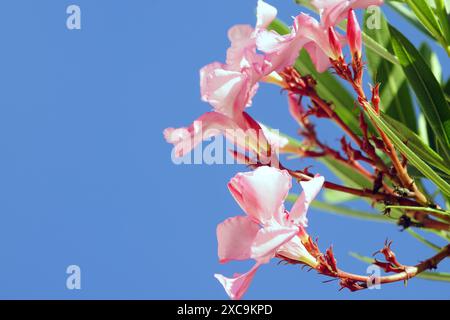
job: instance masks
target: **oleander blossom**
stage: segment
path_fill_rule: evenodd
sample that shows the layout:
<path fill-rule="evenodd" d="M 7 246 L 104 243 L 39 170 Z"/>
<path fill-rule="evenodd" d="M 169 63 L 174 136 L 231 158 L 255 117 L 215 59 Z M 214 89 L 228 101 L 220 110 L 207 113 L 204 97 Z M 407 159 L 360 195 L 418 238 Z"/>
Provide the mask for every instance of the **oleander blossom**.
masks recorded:
<path fill-rule="evenodd" d="M 382 0 L 312 0 L 311 3 L 319 12 L 321 17 L 321 25 L 326 28 L 335 26 L 345 19 L 347 16 L 347 12 L 351 9 L 355 10 L 358 9 L 365 9 L 371 6 L 380 6 L 385 2 Z"/>
<path fill-rule="evenodd" d="M 250 134 L 251 145 L 268 146 L 272 143 L 265 138 L 262 128 L 244 111 L 246 107 L 250 106 L 259 86 L 259 82 L 266 79 L 270 81 L 270 76 L 272 69 L 265 59 L 264 55 L 256 52 L 256 37 L 259 32 L 266 29 L 276 16 L 277 10 L 263 1 L 259 0 L 257 8 L 257 20 L 255 29 L 248 25 L 237 25 L 230 28 L 228 35 L 231 45 L 227 52 L 226 64 L 215 62 L 200 69 L 200 83 L 202 100 L 212 105 L 213 111 L 204 114 L 188 127 L 176 128 L 167 128 L 164 132 L 165 140 L 174 145 L 174 153 L 176 157 L 181 157 L 188 153 L 202 141 L 217 135 L 222 134 L 239 146 L 260 155 L 263 150 L 234 141 L 242 131 L 247 132 L 257 132 L 260 139 L 258 144 Z M 240 132 L 233 135 L 232 130 Z"/>
<path fill-rule="evenodd" d="M 230 218 L 218 225 L 217 230 L 219 260 L 222 264 L 232 260 L 244 260 L 251 259 L 255 260 L 255 265 L 245 274 L 235 274 L 231 279 L 217 273 L 215 276 L 220 282 L 231 299 L 240 299 L 246 292 L 256 272 L 260 266 L 267 263 L 276 256 L 300 262 L 315 268 L 318 263 L 301 242 L 306 241 L 308 237 L 304 229 L 307 225 L 307 219 L 306 214 L 310 204 L 320 191 L 324 181 L 324 177 L 318 176 L 307 182 L 301 182 L 302 193 L 289 212 L 284 208 L 284 202 L 292 185 L 291 177 L 287 171 L 266 166 L 262 166 L 251 172 L 237 174 L 228 184 L 230 192 L 243 210 L 247 215 Z"/>
<path fill-rule="evenodd" d="M 354 9 L 366 8 L 373 5 L 380 5 L 384 2 L 381 0 L 356 0 L 352 1 L 332 0 L 318 0 L 311 3 L 319 10 L 321 17 L 320 22 L 303 12 L 294 18 L 294 23 L 290 33 L 286 35 L 280 35 L 274 31 L 263 31 L 258 33 L 257 45 L 258 49 L 267 54 L 267 59 L 273 67 L 274 71 L 281 71 L 285 68 L 294 64 L 298 56 L 299 51 L 303 48 L 307 51 L 316 67 L 319 72 L 325 72 L 330 66 L 330 58 L 336 59 L 336 48 L 346 44 L 346 38 L 339 34 L 334 34 L 334 27 L 342 21 L 347 15 L 349 10 Z M 333 40 L 330 44 L 330 32 L 334 36 Z"/>

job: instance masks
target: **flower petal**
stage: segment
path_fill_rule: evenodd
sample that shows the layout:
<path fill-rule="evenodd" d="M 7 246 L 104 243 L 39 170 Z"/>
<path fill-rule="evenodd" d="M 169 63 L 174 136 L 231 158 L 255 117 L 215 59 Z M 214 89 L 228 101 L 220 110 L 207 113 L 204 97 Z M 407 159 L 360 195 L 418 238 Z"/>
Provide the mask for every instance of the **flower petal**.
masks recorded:
<path fill-rule="evenodd" d="M 271 167 L 264 166 L 257 168 L 254 172 L 238 173 L 228 184 L 230 191 L 243 210 L 256 221 L 264 225 L 274 220 L 284 209 L 283 203 L 291 187 L 291 177 L 285 170 L 281 170 Z"/>
<path fill-rule="evenodd" d="M 272 21 L 276 18 L 277 14 L 277 9 L 274 7 L 261 0 L 259 0 L 257 6 L 257 22 L 256 24 L 257 28 L 267 28 Z"/>
<path fill-rule="evenodd" d="M 235 274 L 233 278 L 228 278 L 220 274 L 214 274 L 215 278 L 219 280 L 219 281 L 223 286 L 226 292 L 231 299 L 236 300 L 240 300 L 245 293 L 248 289 L 252 281 L 254 276 L 260 265 L 258 263 L 253 266 L 251 270 L 246 273 L 242 274 Z"/>
<path fill-rule="evenodd" d="M 248 64 L 248 62 L 244 62 L 246 57 L 249 53 L 256 54 L 256 45 L 254 35 L 254 29 L 249 25 L 235 25 L 229 29 L 228 33 L 228 37 L 231 43 L 230 47 L 227 51 L 227 58 L 226 62 L 228 66 L 237 71 L 241 69 L 241 67 Z"/>
<path fill-rule="evenodd" d="M 318 72 L 321 73 L 327 71 L 331 64 L 329 57 L 322 50 L 317 44 L 313 42 L 309 42 L 304 46 L 306 51 L 307 51 Z"/>
<path fill-rule="evenodd" d="M 164 136 L 167 142 L 174 144 L 174 153 L 176 157 L 182 157 L 191 151 L 204 140 L 223 133 L 228 129 L 236 130 L 240 128 L 237 123 L 232 119 L 226 116 L 216 112 L 208 112 L 199 117 L 193 124 L 185 128 L 168 128 L 164 130 Z"/>
<path fill-rule="evenodd" d="M 318 176 L 309 181 L 304 181 L 300 182 L 303 189 L 303 191 L 300 196 L 294 204 L 290 212 L 289 220 L 298 225 L 307 226 L 308 221 L 306 215 L 309 207 L 311 203 L 320 191 L 322 187 L 324 182 L 324 177 Z"/>
<path fill-rule="evenodd" d="M 282 246 L 288 242 L 296 235 L 299 230 L 298 227 L 293 226 L 289 227 L 285 227 L 280 225 L 275 225 L 262 228 L 257 234 L 251 249 L 252 257 L 254 259 L 261 263 L 266 263 L 272 258 L 273 258 L 277 250 Z"/>
<path fill-rule="evenodd" d="M 295 236 L 288 242 L 286 243 L 277 250 L 277 254 L 295 261 L 300 261 L 307 264 L 312 267 L 316 266 L 318 262 L 308 251 L 301 241 L 300 237 Z"/>
<path fill-rule="evenodd" d="M 306 14 L 302 13 L 294 18 L 294 25 L 290 34 L 282 36 L 272 31 L 265 31 L 258 34 L 256 41 L 258 49 L 266 53 L 266 58 L 270 65 L 271 71 L 282 71 L 285 67 L 292 66 L 297 58 L 302 48 L 306 46 L 313 60 L 321 71 L 326 70 L 329 63 L 328 57 L 331 53 L 331 48 L 328 39 L 327 30 L 323 28 L 316 19 Z"/>
<path fill-rule="evenodd" d="M 230 260 L 245 260 L 251 258 L 251 248 L 257 234 L 260 229 L 260 226 L 248 217 L 238 216 L 226 220 L 217 226 L 218 252 L 219 258 L 221 263 L 224 263 Z"/>
<path fill-rule="evenodd" d="M 349 0 L 345 1 L 339 0 L 314 0 L 311 2 L 321 13 L 321 24 L 327 28 L 331 26 L 335 26 L 345 19 L 348 9 L 362 9 L 366 8 L 370 6 L 379 6 L 383 4 L 383 0 Z"/>
<path fill-rule="evenodd" d="M 255 92 L 253 89 L 254 84 L 251 82 L 250 75 L 244 72 L 229 70 L 227 66 L 216 62 L 208 65 L 201 69 L 200 74 L 200 81 L 202 100 L 209 103 L 214 107 L 215 111 L 219 112 L 232 118 L 243 111 L 248 104 Z"/>

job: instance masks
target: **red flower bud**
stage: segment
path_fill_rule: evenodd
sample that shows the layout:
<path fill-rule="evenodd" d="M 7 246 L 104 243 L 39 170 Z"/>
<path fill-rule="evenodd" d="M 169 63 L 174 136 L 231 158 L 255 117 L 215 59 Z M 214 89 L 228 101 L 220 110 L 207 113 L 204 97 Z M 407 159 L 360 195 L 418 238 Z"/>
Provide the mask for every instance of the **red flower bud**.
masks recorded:
<path fill-rule="evenodd" d="M 350 50 L 352 54 L 352 58 L 353 57 L 361 58 L 362 42 L 361 29 L 353 9 L 348 10 L 347 36 L 348 41 L 350 48 Z"/>
<path fill-rule="evenodd" d="M 338 58 L 342 57 L 342 49 L 341 44 L 337 35 L 333 27 L 329 27 L 328 30 L 328 36 L 331 49 L 331 55 L 330 57 L 335 60 L 338 60 Z"/>

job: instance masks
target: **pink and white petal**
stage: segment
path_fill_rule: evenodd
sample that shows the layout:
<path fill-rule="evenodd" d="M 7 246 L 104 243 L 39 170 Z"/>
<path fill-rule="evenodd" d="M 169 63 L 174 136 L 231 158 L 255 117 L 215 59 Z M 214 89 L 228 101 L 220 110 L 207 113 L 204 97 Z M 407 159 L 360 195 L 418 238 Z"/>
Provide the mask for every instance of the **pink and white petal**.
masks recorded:
<path fill-rule="evenodd" d="M 248 84 L 247 85 L 248 80 L 246 75 L 237 71 L 228 70 L 227 66 L 216 62 L 203 67 L 200 72 L 200 83 L 202 100 L 211 104 L 216 111 L 228 116 L 232 117 L 235 111 L 237 102 L 243 99 L 241 97 Z M 242 110 L 246 107 L 247 101 L 242 102 L 243 103 Z"/>
<path fill-rule="evenodd" d="M 242 173 L 238 173 L 228 184 L 230 191 L 243 210 L 252 218 L 256 221 L 264 225 L 274 220 L 275 218 L 283 208 L 284 201 L 291 187 L 291 177 L 285 170 L 281 170 L 272 167 L 262 166 L 252 172 Z"/>
<path fill-rule="evenodd" d="M 330 60 L 327 54 L 326 55 L 322 49 L 316 44 L 316 43 L 312 42 L 307 43 L 304 47 L 309 54 L 318 72 L 322 73 L 323 72 L 327 71 L 331 64 Z"/>
<path fill-rule="evenodd" d="M 221 263 L 225 263 L 231 260 L 245 260 L 251 258 L 251 249 L 256 236 L 260 229 L 260 226 L 248 217 L 240 216 L 237 217 L 229 218 L 217 226 L 218 252 L 219 259 Z"/>
<path fill-rule="evenodd" d="M 277 254 L 295 261 L 300 261 L 305 263 L 312 267 L 317 267 L 317 261 L 308 251 L 301 241 L 300 237 L 296 236 L 286 243 L 277 250 Z"/>
<path fill-rule="evenodd" d="M 327 8 L 335 5 L 340 2 L 347 2 L 349 1 L 335 0 L 312 0 L 311 3 L 317 10 L 323 10 Z"/>
<path fill-rule="evenodd" d="M 189 127 L 181 128 L 166 128 L 163 133 L 167 142 L 174 145 L 174 155 L 177 157 L 182 157 L 193 150 L 198 145 L 203 141 L 217 135 L 226 133 L 227 129 L 235 130 L 239 129 L 238 124 L 232 119 L 226 116 L 216 112 L 209 112 L 204 114 L 195 121 Z"/>
<path fill-rule="evenodd" d="M 280 135 L 279 132 L 270 129 L 261 123 L 259 123 L 260 127 L 261 127 L 262 131 L 268 142 L 272 147 L 273 149 L 280 150 L 289 144 L 289 140 L 284 136 Z"/>
<path fill-rule="evenodd" d="M 256 52 L 256 45 L 254 35 L 254 29 L 249 25 L 235 25 L 229 29 L 228 33 L 228 37 L 231 43 L 230 47 L 227 51 L 227 58 L 226 62 L 228 66 L 233 70 L 237 71 L 241 69 L 242 63 L 249 51 Z"/>
<path fill-rule="evenodd" d="M 263 30 L 257 34 L 256 41 L 257 48 L 261 51 L 267 53 L 273 53 L 281 51 L 288 42 L 293 39 L 292 35 L 280 35 L 272 30 Z"/>
<path fill-rule="evenodd" d="M 365 9 L 371 6 L 379 6 L 383 5 L 384 1 L 382 0 L 352 0 L 351 3 L 350 8 L 354 9 Z"/>
<path fill-rule="evenodd" d="M 256 25 L 257 29 L 264 29 L 268 27 L 272 21 L 276 18 L 277 14 L 277 9 L 274 7 L 268 4 L 262 0 L 258 0 L 257 9 L 257 21 Z"/>
<path fill-rule="evenodd" d="M 332 52 L 331 46 L 329 42 L 328 30 L 321 25 L 317 20 L 306 14 L 302 13 L 296 17 L 294 21 L 294 30 L 297 30 L 297 37 L 304 38 L 308 39 L 313 42 L 319 47 L 321 48 L 324 53 L 328 56 L 330 56 Z"/>
<path fill-rule="evenodd" d="M 320 191 L 324 183 L 324 177 L 318 176 L 309 181 L 304 181 L 300 182 L 303 189 L 303 191 L 300 196 L 294 204 L 290 212 L 289 219 L 291 221 L 295 224 L 300 225 L 306 227 L 308 223 L 307 216 L 307 212 L 310 205 Z"/>
<path fill-rule="evenodd" d="M 247 291 L 260 265 L 259 263 L 256 263 L 251 270 L 246 273 L 242 274 L 236 274 L 231 278 L 226 277 L 220 274 L 214 274 L 215 278 L 221 283 L 229 297 L 234 300 L 240 300 Z"/>
<path fill-rule="evenodd" d="M 252 253 L 251 257 L 261 263 L 267 263 L 272 258 L 273 258 L 277 250 L 282 246 L 288 242 L 297 234 L 299 230 L 297 226 L 286 227 L 279 225 L 274 224 L 274 225 L 265 227 L 258 232 L 254 241 L 251 252 Z"/>
<path fill-rule="evenodd" d="M 266 53 L 266 58 L 270 66 L 269 71 L 280 71 L 289 66 L 293 65 L 298 56 L 301 49 L 305 46 L 316 65 L 321 72 L 327 69 L 329 65 L 329 61 L 328 56 L 331 51 L 326 30 L 322 27 L 316 19 L 306 14 L 302 13 L 294 19 L 294 26 L 290 35 L 281 36 L 272 31 L 267 31 L 259 33 L 256 41 L 258 49 Z"/>
<path fill-rule="evenodd" d="M 312 3 L 316 8 L 320 10 L 321 14 L 321 24 L 327 28 L 331 26 L 335 26 L 345 19 L 347 15 L 348 9 L 364 9 L 370 6 L 379 6 L 383 4 L 383 0 L 349 0 L 345 1 L 335 0 L 313 0 Z"/>

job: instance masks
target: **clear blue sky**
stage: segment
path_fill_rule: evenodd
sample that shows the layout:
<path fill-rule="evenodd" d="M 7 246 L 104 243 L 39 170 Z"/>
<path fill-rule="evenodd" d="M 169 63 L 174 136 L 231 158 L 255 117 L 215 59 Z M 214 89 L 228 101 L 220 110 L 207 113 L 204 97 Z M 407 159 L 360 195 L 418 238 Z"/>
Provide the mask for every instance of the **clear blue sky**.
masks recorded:
<path fill-rule="evenodd" d="M 219 272 L 229 275 L 236 271 L 247 271 L 249 263 L 218 264 L 215 231 L 217 223 L 241 212 L 227 190 L 226 183 L 235 173 L 246 169 L 238 166 L 174 166 L 170 157 L 171 146 L 163 142 L 162 131 L 165 127 L 186 125 L 210 107 L 200 101 L 198 71 L 202 66 L 215 60 L 223 61 L 228 43 L 226 30 L 235 23 L 254 24 L 255 0 L 210 1 L 116 0 L 58 0 L 9 0 L 0 4 L 0 298 L 33 298 L 218 299 L 227 297 L 212 274 Z M 378 290 L 355 293 L 338 292 L 337 283 L 322 284 L 326 278 L 291 267 L 273 264 L 262 267 L 246 297 L 250 299 L 312 299 L 450 298 L 450 284 L 412 280 L 406 288 L 399 283 Z M 431 255 L 432 251 L 391 225 L 354 221 L 311 210 L 309 233 L 320 238 L 322 249 L 333 243 L 340 266 L 351 271 L 364 273 L 366 266 L 347 255 L 350 250 L 369 255 L 382 245 L 386 237 L 396 240 L 394 247 L 402 263 L 412 264 Z M 295 134 L 295 124 L 288 116 L 285 99 L 276 88 L 263 85 L 249 113 L 268 124 Z M 82 12 L 82 31 L 66 30 L 66 7 L 70 4 L 80 5 Z M 72 264 L 80 265 L 82 272 L 82 290 L 66 290 L 66 267 Z M 299 12 L 297 6 L 287 0 L 271 0 L 286 21 Z M 423 38 L 394 15 L 394 23 L 418 44 Z M 334 127 L 322 127 L 326 138 L 333 141 L 339 138 Z M 448 77 L 448 58 L 439 50 L 440 56 Z"/>

